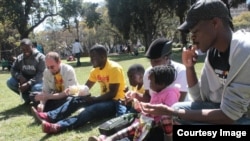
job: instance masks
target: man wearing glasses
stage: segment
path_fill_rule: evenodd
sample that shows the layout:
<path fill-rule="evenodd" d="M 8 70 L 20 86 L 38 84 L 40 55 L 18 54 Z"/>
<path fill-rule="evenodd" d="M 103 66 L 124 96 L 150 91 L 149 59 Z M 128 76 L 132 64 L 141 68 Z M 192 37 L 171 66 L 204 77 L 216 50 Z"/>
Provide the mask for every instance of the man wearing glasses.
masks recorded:
<path fill-rule="evenodd" d="M 37 108 L 38 109 L 45 112 L 48 111 L 52 110 L 60 106 L 65 102 L 66 102 L 68 98 L 68 94 L 67 94 L 63 91 L 70 86 L 77 85 L 79 85 L 78 84 L 74 68 L 68 64 L 62 63 L 59 54 L 56 52 L 49 52 L 48 54 L 47 52 L 45 59 L 45 63 L 47 67 L 44 72 L 43 75 L 43 87 L 42 92 L 38 94 L 36 92 L 34 99 L 36 101 L 41 101 L 41 102 Z"/>

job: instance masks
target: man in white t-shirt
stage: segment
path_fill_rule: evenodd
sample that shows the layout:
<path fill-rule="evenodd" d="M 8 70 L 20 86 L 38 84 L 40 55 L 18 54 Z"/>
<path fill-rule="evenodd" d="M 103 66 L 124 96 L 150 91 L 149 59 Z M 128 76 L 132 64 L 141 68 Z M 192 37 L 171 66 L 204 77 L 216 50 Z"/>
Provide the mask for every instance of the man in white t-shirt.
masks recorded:
<path fill-rule="evenodd" d="M 151 66 L 146 69 L 144 74 L 143 81 L 145 92 L 144 94 L 134 93 L 127 95 L 126 96 L 127 99 L 131 99 L 135 98 L 139 101 L 145 102 L 149 102 L 152 94 L 153 90 L 150 89 L 150 81 L 148 77 L 151 69 L 153 67 L 161 65 L 172 65 L 176 70 L 176 78 L 174 82 L 169 86 L 167 87 L 178 87 L 181 94 L 179 101 L 185 101 L 189 100 L 187 94 L 188 88 L 186 74 L 186 67 L 180 63 L 171 60 L 172 46 L 172 41 L 170 41 L 164 38 L 160 38 L 155 40 L 154 40 L 149 47 L 145 55 L 150 61 Z M 162 129 L 158 128 L 152 128 L 154 129 L 150 130 L 149 137 L 148 141 L 149 140 L 163 140 L 163 133 Z"/>
<path fill-rule="evenodd" d="M 153 41 L 147 51 L 145 56 L 150 59 L 151 66 L 146 69 L 144 75 L 143 81 L 144 83 L 144 87 L 147 92 L 148 89 L 148 92 L 151 96 L 152 91 L 150 88 L 149 83 L 150 85 L 150 80 L 148 79 L 149 71 L 150 71 L 152 67 L 160 65 L 172 65 L 176 69 L 177 75 L 175 80 L 171 85 L 171 86 L 178 87 L 180 91 L 181 95 L 179 101 L 183 101 L 187 100 L 187 90 L 188 92 L 186 77 L 186 69 L 184 65 L 175 61 L 171 60 L 172 48 L 172 41 L 170 41 L 165 38 L 160 38 Z"/>
<path fill-rule="evenodd" d="M 75 57 L 76 57 L 77 61 L 76 67 L 77 66 L 81 66 L 80 57 L 81 57 L 81 53 L 83 53 L 84 52 L 82 47 L 78 39 L 75 39 L 75 41 L 72 45 L 72 52 Z"/>
<path fill-rule="evenodd" d="M 170 41 L 164 38 L 160 38 L 155 40 L 154 40 L 149 47 L 145 55 L 146 57 L 150 59 L 150 62 L 151 66 L 146 69 L 144 74 L 143 83 L 145 89 L 145 93 L 143 95 L 135 94 L 132 95 L 131 98 L 135 98 L 139 100 L 139 101 L 148 102 L 150 99 L 152 91 L 150 88 L 150 81 L 148 78 L 149 72 L 152 67 L 160 65 L 173 65 L 176 70 L 177 74 L 176 79 L 171 85 L 171 86 L 178 87 L 180 91 L 181 95 L 179 101 L 185 101 L 189 100 L 188 95 L 187 97 L 188 86 L 187 88 L 186 70 L 185 66 L 180 63 L 171 60 L 172 46 L 172 41 Z"/>

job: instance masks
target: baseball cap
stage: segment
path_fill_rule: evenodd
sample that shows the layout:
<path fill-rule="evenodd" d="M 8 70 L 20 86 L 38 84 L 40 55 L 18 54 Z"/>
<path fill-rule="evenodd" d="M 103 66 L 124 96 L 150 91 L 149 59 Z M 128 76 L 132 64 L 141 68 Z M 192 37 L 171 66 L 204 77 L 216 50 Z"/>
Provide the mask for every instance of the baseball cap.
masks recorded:
<path fill-rule="evenodd" d="M 164 56 L 169 55 L 172 53 L 172 41 L 170 41 L 164 38 L 159 38 L 155 40 L 150 44 L 150 45 L 145 55 L 147 58 L 152 59 L 156 59 Z"/>
<path fill-rule="evenodd" d="M 190 29 L 192 29 L 199 21 L 204 20 L 209 20 L 215 17 L 216 17 L 227 20 L 229 22 L 231 22 L 232 18 L 231 19 L 230 13 L 228 9 L 224 3 L 220 0 L 198 0 L 197 2 L 192 5 L 187 14 L 187 17 L 184 23 L 178 27 L 178 30 L 188 33 Z"/>

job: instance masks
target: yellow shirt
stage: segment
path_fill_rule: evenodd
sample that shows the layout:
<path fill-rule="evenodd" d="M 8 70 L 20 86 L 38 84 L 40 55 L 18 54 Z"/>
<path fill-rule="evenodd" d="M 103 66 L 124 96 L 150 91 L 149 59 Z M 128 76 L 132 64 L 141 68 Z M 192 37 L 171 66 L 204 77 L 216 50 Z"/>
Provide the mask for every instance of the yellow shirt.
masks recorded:
<path fill-rule="evenodd" d="M 121 84 L 119 86 L 118 92 L 114 98 L 112 98 L 116 100 L 120 99 L 124 99 L 125 95 L 124 90 L 126 86 L 126 82 L 124 72 L 122 67 L 117 63 L 113 61 L 109 60 L 107 60 L 107 62 L 104 68 L 101 70 L 98 68 L 93 68 L 90 73 L 89 80 L 93 82 L 98 82 L 100 85 L 101 90 L 101 94 L 105 94 L 105 93 L 109 92 L 109 84 L 113 84 L 117 83 Z"/>
<path fill-rule="evenodd" d="M 54 75 L 55 81 L 55 87 L 57 92 L 62 92 L 64 89 L 62 75 L 60 73 L 56 73 L 58 74 Z"/>
<path fill-rule="evenodd" d="M 138 86 L 132 87 L 134 86 L 131 86 L 131 90 L 141 94 L 144 94 L 145 92 L 144 86 L 142 85 L 143 86 L 139 89 L 138 90 Z"/>

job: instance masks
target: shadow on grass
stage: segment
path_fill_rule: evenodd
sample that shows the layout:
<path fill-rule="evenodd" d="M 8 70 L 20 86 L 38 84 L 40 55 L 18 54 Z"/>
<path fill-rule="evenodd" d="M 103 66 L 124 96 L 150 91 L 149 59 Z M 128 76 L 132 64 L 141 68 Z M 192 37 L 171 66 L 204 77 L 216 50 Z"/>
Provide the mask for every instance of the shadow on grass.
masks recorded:
<path fill-rule="evenodd" d="M 66 132 L 74 132 L 78 134 L 79 134 L 92 131 L 93 129 L 97 127 L 104 122 L 110 119 L 111 117 L 109 118 L 100 119 L 96 120 L 92 120 L 92 121 L 87 123 L 80 127 L 76 129 L 68 130 L 55 134 L 46 134 L 38 141 L 44 141 L 48 140 L 48 139 L 56 136 L 60 136 L 60 135 L 65 133 Z M 35 122 L 29 125 L 32 126 L 36 124 L 36 125 L 39 124 Z"/>
<path fill-rule="evenodd" d="M 145 53 L 144 52 L 140 52 L 138 56 L 136 56 L 129 54 L 124 53 L 122 54 L 109 54 L 108 58 L 111 60 L 118 62 L 123 61 L 136 59 L 140 58 L 144 58 L 147 59 L 147 57 L 145 57 Z M 172 54 L 171 57 L 173 61 L 174 59 L 174 61 L 182 63 L 181 57 L 182 53 L 182 50 L 179 48 L 172 50 Z M 197 64 L 198 63 L 204 62 L 204 60 L 206 56 L 205 54 L 203 55 L 198 56 Z M 77 67 L 79 68 L 88 66 L 88 67 L 93 65 L 89 62 L 83 62 L 82 60 L 81 65 L 81 66 Z M 76 61 L 70 61 L 66 63 L 74 67 L 75 68 L 77 68 L 76 64 Z"/>
<path fill-rule="evenodd" d="M 141 53 L 137 56 L 136 56 L 129 54 L 117 54 L 109 55 L 108 57 L 109 59 L 117 62 L 122 61 L 135 59 L 142 58 L 146 58 L 144 54 L 145 53 Z M 91 62 L 85 62 L 81 61 L 81 66 L 76 66 L 76 61 L 67 61 L 69 62 L 65 62 L 75 68 L 87 67 L 92 66 Z"/>
<path fill-rule="evenodd" d="M 137 56 L 136 56 L 129 54 L 123 54 L 111 55 L 109 56 L 110 60 L 117 61 L 117 62 L 121 61 L 130 60 L 141 58 L 146 58 L 144 53 L 141 53 Z"/>
<path fill-rule="evenodd" d="M 45 141 L 51 137 L 53 136 L 49 134 L 47 134 L 38 141 Z"/>
<path fill-rule="evenodd" d="M 82 67 L 91 66 L 93 65 L 89 62 L 81 62 L 81 66 L 76 66 L 76 62 L 75 61 L 73 62 L 67 62 L 67 64 L 68 64 L 75 68 L 78 67 L 76 68 Z"/>
<path fill-rule="evenodd" d="M 80 127 L 76 129 L 75 128 L 75 132 L 80 133 L 88 132 L 99 126 L 99 125 L 112 118 L 114 117 L 108 117 L 110 118 L 96 119 L 91 121 Z"/>
<path fill-rule="evenodd" d="M 3 120 L 9 119 L 9 118 L 17 116 L 31 114 L 31 110 L 30 112 L 31 106 L 29 105 L 24 104 L 20 105 L 17 105 L 16 107 L 6 110 L 2 112 L 0 112 L 0 121 Z"/>

